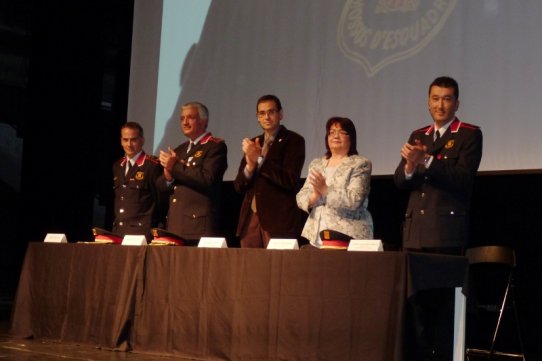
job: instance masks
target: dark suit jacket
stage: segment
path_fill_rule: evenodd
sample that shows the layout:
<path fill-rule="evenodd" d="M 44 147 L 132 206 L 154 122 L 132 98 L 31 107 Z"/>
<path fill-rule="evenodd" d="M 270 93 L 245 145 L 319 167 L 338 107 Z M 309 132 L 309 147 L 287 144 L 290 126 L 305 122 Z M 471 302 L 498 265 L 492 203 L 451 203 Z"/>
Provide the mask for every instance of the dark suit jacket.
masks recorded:
<path fill-rule="evenodd" d="M 430 126 L 414 131 L 409 138 L 409 143 L 414 145 L 414 140 L 418 139 L 428 147 L 428 152 L 435 156 L 428 170 L 425 166 L 418 166 L 412 179 L 406 180 L 404 171 L 405 159 L 401 160 L 395 172 L 394 179 L 395 183 L 399 188 L 411 190 L 403 227 L 403 248 L 420 249 L 420 248 L 463 247 L 467 246 L 470 202 L 474 180 L 481 160 L 483 139 L 481 130 L 476 126 L 462 122 L 456 118 L 450 125 L 440 140 L 433 145 L 434 126 Z"/>
<path fill-rule="evenodd" d="M 209 132 L 199 143 L 194 145 L 187 154 L 189 141 L 182 144 L 175 149 L 178 161 L 174 166 L 172 172 L 175 181 L 168 187 L 164 175 L 158 179 L 159 189 L 168 189 L 170 193 L 169 208 L 167 222 L 167 230 L 176 234 L 188 240 L 198 241 L 202 236 L 213 236 L 220 235 L 220 207 L 222 180 L 227 167 L 227 147 L 224 140 L 214 137 Z"/>
<path fill-rule="evenodd" d="M 269 149 L 266 157 L 259 170 L 255 172 L 251 178 L 247 179 L 244 173 L 246 162 L 244 156 L 240 164 L 238 173 L 233 185 L 237 192 L 245 194 L 241 207 L 237 231 L 238 237 L 242 231 L 249 216 L 252 198 L 256 195 L 256 200 L 258 216 L 261 226 L 274 237 L 298 238 L 303 224 L 304 215 L 296 203 L 296 194 L 300 187 L 300 176 L 305 158 L 305 142 L 302 136 L 281 126 L 275 139 Z M 262 133 L 259 137 L 260 144 L 264 144 L 264 136 Z"/>
<path fill-rule="evenodd" d="M 148 241 L 151 241 L 151 228 L 159 225 L 160 221 L 160 217 L 164 215 L 161 211 L 165 205 L 160 201 L 162 200 L 156 186 L 156 181 L 161 174 L 163 174 L 163 170 L 157 158 L 146 154 L 142 152 L 131 170 L 125 176 L 126 162 L 126 157 L 124 157 L 114 163 L 113 168 L 113 184 L 115 196 L 114 208 L 115 212 L 115 218 L 113 226 L 113 232 L 121 236 L 129 234 L 141 234 L 146 235 Z"/>

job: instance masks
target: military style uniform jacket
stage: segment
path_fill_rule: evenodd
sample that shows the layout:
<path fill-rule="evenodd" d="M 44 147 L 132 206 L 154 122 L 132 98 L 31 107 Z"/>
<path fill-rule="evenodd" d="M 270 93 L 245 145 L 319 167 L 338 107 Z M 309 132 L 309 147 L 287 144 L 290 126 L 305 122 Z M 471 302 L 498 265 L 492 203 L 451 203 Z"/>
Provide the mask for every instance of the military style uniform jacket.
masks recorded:
<path fill-rule="evenodd" d="M 244 156 L 241 161 L 237 176 L 234 182 L 234 186 L 237 192 L 245 194 L 241 207 L 237 232 L 238 237 L 243 230 L 251 210 L 252 197 L 256 197 L 257 212 L 261 226 L 273 237 L 295 238 L 299 236 L 305 216 L 296 203 L 296 194 L 300 186 L 300 176 L 305 158 L 305 142 L 303 137 L 281 125 L 280 129 L 270 147 L 261 167 L 248 180 L 244 173 L 246 162 Z M 260 144 L 264 144 L 264 133 L 258 136 Z"/>
<path fill-rule="evenodd" d="M 160 218 L 163 214 L 162 209 L 164 205 L 156 186 L 156 181 L 161 174 L 163 174 L 163 169 L 156 157 L 149 155 L 142 152 L 128 173 L 125 175 L 127 158 L 125 156 L 113 164 L 113 182 L 115 197 L 114 207 L 115 211 L 115 218 L 113 228 L 113 233 L 123 236 L 127 234 L 142 234 L 147 236 L 149 242 L 151 238 L 151 228 L 159 225 Z"/>
<path fill-rule="evenodd" d="M 474 180 L 481 160 L 483 139 L 481 130 L 476 126 L 462 122 L 456 117 L 438 141 L 433 144 L 434 130 L 433 125 L 422 128 L 413 132 L 409 139 L 409 144 L 414 144 L 417 138 L 428 148 L 428 153 L 434 156 L 429 168 L 422 165 L 418 166 L 412 178 L 407 181 L 404 171 L 405 159 L 401 160 L 395 172 L 394 177 L 395 184 L 400 188 L 407 189 L 411 191 L 403 226 L 403 248 L 417 249 L 426 248 L 453 247 L 467 247 L 470 201 Z"/>
<path fill-rule="evenodd" d="M 158 181 L 159 189 L 169 191 L 169 209 L 167 219 L 167 230 L 176 234 L 189 241 L 197 241 L 203 236 L 213 236 L 220 235 L 220 213 L 221 191 L 223 176 L 227 168 L 227 146 L 222 139 L 214 137 L 208 132 L 197 144 L 193 145 L 187 154 L 190 140 L 177 147 L 175 151 L 178 161 L 172 169 L 173 183 L 168 186 L 165 177 L 161 176 Z"/>

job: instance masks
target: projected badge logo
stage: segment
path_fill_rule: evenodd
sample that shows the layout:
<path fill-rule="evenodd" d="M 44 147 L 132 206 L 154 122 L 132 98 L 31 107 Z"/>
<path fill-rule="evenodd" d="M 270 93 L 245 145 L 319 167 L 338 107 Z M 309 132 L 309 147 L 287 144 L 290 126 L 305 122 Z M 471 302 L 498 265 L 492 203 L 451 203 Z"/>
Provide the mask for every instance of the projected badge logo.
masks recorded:
<path fill-rule="evenodd" d="M 338 26 L 337 39 L 339 47 L 345 56 L 363 67 L 368 77 L 372 77 L 379 71 L 390 64 L 413 56 L 431 42 L 443 27 L 456 5 L 457 0 L 347 0 L 344 6 Z"/>

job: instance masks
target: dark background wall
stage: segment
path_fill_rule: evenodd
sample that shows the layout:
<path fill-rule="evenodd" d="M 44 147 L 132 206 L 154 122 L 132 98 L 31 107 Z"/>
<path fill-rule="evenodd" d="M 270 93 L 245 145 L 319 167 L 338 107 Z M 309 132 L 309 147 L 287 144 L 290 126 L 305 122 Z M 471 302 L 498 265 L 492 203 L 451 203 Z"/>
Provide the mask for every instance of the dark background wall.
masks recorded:
<path fill-rule="evenodd" d="M 111 163 L 122 154 L 118 137 L 120 125 L 126 121 L 133 0 L 61 1 L 5 0 L 0 3 L 0 128 L 2 139 L 7 141 L 0 149 L 0 306 L 2 319 L 8 319 L 26 246 L 29 241 L 42 241 L 47 233 L 65 233 L 70 241 L 91 240 L 91 226 L 111 224 Z M 516 249 L 518 260 L 516 279 L 517 301 L 527 348 L 533 359 L 540 359 L 542 280 L 540 269 L 542 231 L 539 223 L 542 219 L 542 173 L 535 169 L 531 172 L 480 174 L 477 178 L 473 202 L 471 246 L 491 244 L 507 245 Z M 375 221 L 375 237 L 384 240 L 386 250 L 400 250 L 400 226 L 408 195 L 394 187 L 391 176 L 373 176 L 369 207 Z M 230 182 L 224 182 L 224 232 L 231 247 L 239 245 L 234 235 L 240 201 Z"/>
<path fill-rule="evenodd" d="M 70 241 L 91 239 L 91 226 L 97 222 L 111 222 L 111 165 L 121 154 L 119 143 L 119 126 L 126 121 L 127 94 L 129 73 L 133 8 L 133 1 L 115 0 L 77 1 L 1 0 L 0 5 L 0 133 L 2 141 L 0 148 L 0 275 L 1 303 L 4 316 L 8 312 L 27 242 L 42 240 L 47 233 L 65 233 Z"/>

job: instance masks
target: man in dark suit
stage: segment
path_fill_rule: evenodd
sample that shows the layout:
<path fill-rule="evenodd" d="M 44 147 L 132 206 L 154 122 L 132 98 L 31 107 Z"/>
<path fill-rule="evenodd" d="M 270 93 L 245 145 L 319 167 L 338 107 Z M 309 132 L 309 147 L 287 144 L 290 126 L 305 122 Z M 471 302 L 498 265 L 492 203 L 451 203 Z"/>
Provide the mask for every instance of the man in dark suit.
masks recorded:
<path fill-rule="evenodd" d="M 409 251 L 462 255 L 468 239 L 469 210 L 474 181 L 482 156 L 482 133 L 478 126 L 462 122 L 455 116 L 459 106 L 459 91 L 457 81 L 448 77 L 438 77 L 429 86 L 429 111 L 433 119 L 433 124 L 414 131 L 401 150 L 402 158 L 394 174 L 394 182 L 399 188 L 411 190 L 403 227 L 403 249 Z M 414 349 L 414 360 L 452 360 L 453 318 L 453 290 L 439 289 L 419 293 L 410 300 L 410 315 L 413 319 Z"/>
<path fill-rule="evenodd" d="M 121 128 L 121 144 L 126 155 L 113 164 L 113 182 L 115 197 L 114 205 L 115 217 L 112 232 L 120 236 L 130 235 L 145 235 L 149 242 L 152 236 L 151 229 L 160 225 L 164 214 L 163 209 L 165 205 L 156 186 L 156 182 L 163 170 L 156 157 L 146 154 L 143 149 L 144 141 L 143 129 L 137 122 L 127 122 Z"/>
<path fill-rule="evenodd" d="M 275 95 L 266 95 L 258 98 L 256 116 L 264 133 L 251 139 L 245 138 L 242 142 L 244 157 L 240 163 L 238 174 L 234 182 L 234 186 L 237 192 L 244 193 L 237 230 L 237 235 L 240 239 L 241 247 L 256 248 L 266 248 L 271 238 L 298 238 L 303 224 L 303 215 L 297 206 L 295 197 L 300 185 L 299 180 L 305 157 L 305 142 L 303 137 L 280 124 L 283 117 L 283 109 L 280 101 Z"/>
<path fill-rule="evenodd" d="M 220 235 L 220 207 L 222 180 L 227 167 L 227 146 L 223 140 L 215 137 L 207 131 L 208 121 L 208 110 L 206 106 L 198 102 L 190 102 L 182 106 L 181 113 L 181 127 L 184 134 L 189 140 L 181 144 L 174 150 L 170 148 L 166 151 L 160 150 L 160 162 L 164 168 L 163 174 L 158 181 L 160 189 L 167 189 L 170 193 L 169 208 L 167 220 L 167 230 L 180 236 L 186 240 L 185 245 L 196 245 L 200 237 Z"/>

